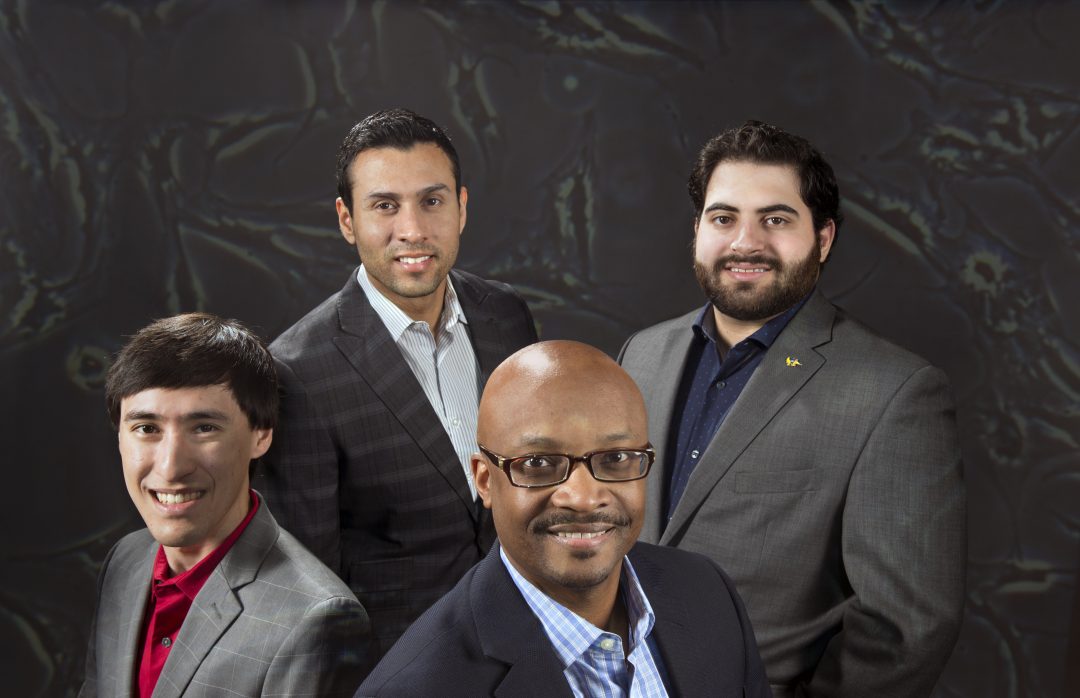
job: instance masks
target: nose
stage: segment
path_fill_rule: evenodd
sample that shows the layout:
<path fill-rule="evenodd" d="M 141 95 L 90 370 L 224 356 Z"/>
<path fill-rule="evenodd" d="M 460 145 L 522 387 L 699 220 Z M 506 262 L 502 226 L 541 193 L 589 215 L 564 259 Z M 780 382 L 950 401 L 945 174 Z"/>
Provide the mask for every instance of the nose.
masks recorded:
<path fill-rule="evenodd" d="M 158 444 L 155 454 L 154 471 L 166 482 L 175 483 L 183 480 L 192 470 L 192 460 L 189 456 L 187 443 L 183 435 L 169 432 L 165 434 Z"/>
<path fill-rule="evenodd" d="M 753 220 L 744 220 L 740 224 L 731 243 L 731 250 L 738 253 L 747 254 L 754 253 L 762 250 L 764 246 L 764 233 Z"/>
<path fill-rule="evenodd" d="M 395 219 L 395 235 L 400 240 L 414 243 L 423 240 L 425 236 L 421 214 L 419 206 L 406 203 L 401 206 Z"/>
<path fill-rule="evenodd" d="M 579 458 L 572 462 L 570 475 L 566 481 L 558 485 L 552 496 L 552 504 L 558 507 L 581 511 L 591 511 L 607 505 L 610 493 L 606 484 L 595 479 L 584 461 Z"/>

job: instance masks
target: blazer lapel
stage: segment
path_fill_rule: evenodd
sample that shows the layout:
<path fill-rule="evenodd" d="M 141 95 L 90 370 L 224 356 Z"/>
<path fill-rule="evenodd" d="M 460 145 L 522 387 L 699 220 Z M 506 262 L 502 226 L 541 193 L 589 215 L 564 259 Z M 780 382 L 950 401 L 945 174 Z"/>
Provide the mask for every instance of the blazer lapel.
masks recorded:
<path fill-rule="evenodd" d="M 669 590 L 663 582 L 664 574 L 652 561 L 641 556 L 636 556 L 632 549 L 630 558 L 643 589 L 653 608 L 656 618 L 652 635 L 655 639 L 670 682 L 671 695 L 690 695 L 704 686 L 714 685 L 715 681 L 709 674 L 715 660 L 710 654 L 715 648 L 704 646 L 694 640 L 695 618 L 685 599 L 673 590 Z"/>
<path fill-rule="evenodd" d="M 265 557 L 278 535 L 278 528 L 266 506 L 262 504 L 251 522 L 213 572 L 193 602 L 159 678 L 152 698 L 163 698 L 183 695 L 192 678 L 208 654 L 244 609 L 234 591 L 254 580 Z"/>
<path fill-rule="evenodd" d="M 338 315 L 344 335 L 334 337 L 333 341 L 346 358 L 395 416 L 460 498 L 473 519 L 477 518 L 476 507 L 461 465 L 449 437 L 421 387 L 383 323 L 369 303 L 354 275 L 350 277 L 338 299 Z"/>
<path fill-rule="evenodd" d="M 701 310 L 695 310 L 680 319 L 655 347 L 651 362 L 655 368 L 647 382 L 641 381 L 646 404 L 650 406 L 648 417 L 649 438 L 656 452 L 655 464 L 647 479 L 647 494 L 648 504 L 640 540 L 647 542 L 659 542 L 663 530 L 662 517 L 664 496 L 669 475 L 667 471 L 666 452 L 670 436 L 675 403 L 693 336 L 690 324 Z"/>
<path fill-rule="evenodd" d="M 97 652 L 116 651 L 119 655 L 120 659 L 116 689 L 120 698 L 127 698 L 131 695 L 139 668 L 137 664 L 141 649 L 140 644 L 144 641 L 143 630 L 143 623 L 149 600 L 153 565 L 159 545 L 151 537 L 145 554 L 139 557 L 136 569 L 126 575 L 127 581 L 119 598 L 119 605 L 130 610 L 122 622 L 119 637 L 119 646 L 115 648 L 97 648 Z M 126 606 L 126 600 L 130 600 L 131 606 Z"/>
<path fill-rule="evenodd" d="M 493 693 L 498 698 L 515 698 L 523 696 L 536 696 L 572 698 L 572 693 L 567 682 L 563 678 L 563 668 L 543 628 L 506 571 L 499 554 L 500 547 L 497 543 L 479 564 L 470 593 L 470 601 L 481 648 L 485 655 L 508 665 L 507 673 Z"/>
<path fill-rule="evenodd" d="M 467 278 L 451 270 L 451 276 L 463 311 L 467 319 L 467 324 L 479 365 L 478 378 L 478 394 L 482 393 L 488 377 L 504 358 L 509 341 L 505 337 L 497 317 L 485 302 L 488 295 L 488 290 L 473 283 Z"/>
<path fill-rule="evenodd" d="M 813 295 L 796 315 L 772 345 L 710 443 L 690 477 L 685 491 L 660 539 L 660 544 L 669 544 L 738 458 L 772 419 L 824 364 L 825 358 L 814 349 L 830 341 L 835 308 L 816 290 Z M 798 359 L 798 365 L 788 365 L 787 358 Z"/>

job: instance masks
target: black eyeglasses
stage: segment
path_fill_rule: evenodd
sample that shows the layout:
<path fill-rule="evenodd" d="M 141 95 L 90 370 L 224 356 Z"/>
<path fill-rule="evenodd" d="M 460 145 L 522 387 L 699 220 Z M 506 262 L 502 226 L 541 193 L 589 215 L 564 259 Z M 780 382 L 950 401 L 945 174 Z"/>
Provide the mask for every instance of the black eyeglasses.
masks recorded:
<path fill-rule="evenodd" d="M 645 478 L 656 457 L 653 448 L 648 442 L 642 449 L 608 449 L 592 451 L 580 456 L 568 454 L 546 453 L 529 454 L 515 457 L 503 457 L 478 444 L 479 450 L 495 464 L 505 472 L 511 484 L 518 487 L 530 488 L 554 486 L 568 480 L 574 463 L 580 461 L 585 463 L 595 480 L 605 482 L 623 482 Z"/>

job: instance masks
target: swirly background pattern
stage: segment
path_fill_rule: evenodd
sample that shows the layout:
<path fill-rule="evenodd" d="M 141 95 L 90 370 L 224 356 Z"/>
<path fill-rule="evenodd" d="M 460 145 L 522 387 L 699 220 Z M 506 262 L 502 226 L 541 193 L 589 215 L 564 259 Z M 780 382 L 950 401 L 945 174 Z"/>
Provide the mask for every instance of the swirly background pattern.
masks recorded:
<path fill-rule="evenodd" d="M 103 412 L 102 381 L 110 356 L 132 332 L 153 318 L 197 308 L 243 319 L 270 339 L 341 285 L 357 259 L 335 229 L 333 164 L 336 147 L 351 124 L 376 109 L 406 105 L 443 123 L 461 150 L 471 206 L 459 266 L 516 285 L 530 302 L 545 338 L 576 338 L 615 352 L 630 332 L 703 302 L 690 271 L 691 214 L 684 185 L 692 157 L 708 135 L 751 117 L 771 121 L 810 138 L 830 157 L 840 179 L 848 221 L 822 283 L 828 295 L 875 329 L 947 369 L 957 395 L 970 499 L 968 602 L 962 636 L 935 695 L 1009 698 L 1080 695 L 1076 576 L 1080 555 L 1080 321 L 1080 52 L 1075 41 L 1080 4 L 1055 1 L 561 2 L 373 2 L 0 0 L 0 352 L 5 504 L 0 511 L 0 639 L 7 696 L 71 695 L 79 686 L 99 563 L 114 540 L 140 524 L 122 484 L 114 437 Z"/>

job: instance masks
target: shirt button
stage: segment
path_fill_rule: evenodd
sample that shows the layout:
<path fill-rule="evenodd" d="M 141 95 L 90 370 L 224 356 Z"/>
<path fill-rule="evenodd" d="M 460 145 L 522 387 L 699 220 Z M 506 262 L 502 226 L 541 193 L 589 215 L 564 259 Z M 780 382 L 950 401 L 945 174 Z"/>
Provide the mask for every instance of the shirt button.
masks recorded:
<path fill-rule="evenodd" d="M 726 386 L 726 382 L 722 380 L 717 382 L 717 387 L 721 389 L 725 388 Z"/>
<path fill-rule="evenodd" d="M 692 451 L 690 455 L 692 459 L 697 459 L 701 453 L 696 449 Z"/>
<path fill-rule="evenodd" d="M 615 646 L 615 641 L 611 638 L 603 638 L 600 643 L 601 648 L 607 651 L 613 650 Z"/>
<path fill-rule="evenodd" d="M 461 423 L 459 418 L 453 418 L 451 421 L 452 425 L 456 427 L 456 426 L 460 426 Z"/>
<path fill-rule="evenodd" d="M 161 645 L 166 648 L 170 647 L 171 643 L 171 641 L 169 637 L 164 637 L 161 641 Z"/>

